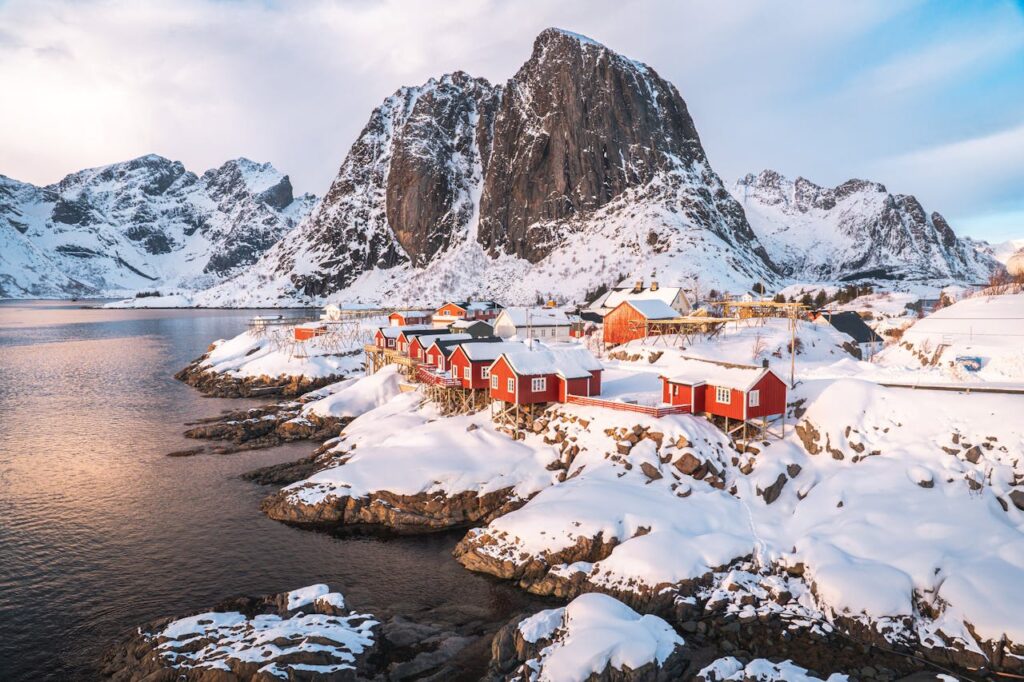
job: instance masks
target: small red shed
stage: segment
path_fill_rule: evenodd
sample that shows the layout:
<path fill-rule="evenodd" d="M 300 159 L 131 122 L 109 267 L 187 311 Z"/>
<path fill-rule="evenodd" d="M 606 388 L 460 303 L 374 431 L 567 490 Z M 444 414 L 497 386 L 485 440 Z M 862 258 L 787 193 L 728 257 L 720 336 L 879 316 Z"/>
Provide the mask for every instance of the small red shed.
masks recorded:
<path fill-rule="evenodd" d="M 670 320 L 680 317 L 680 313 L 663 301 L 656 299 L 626 299 L 604 316 L 603 323 L 603 338 L 606 345 L 618 345 L 647 336 L 647 322 L 651 320 Z"/>
<path fill-rule="evenodd" d="M 585 348 L 568 349 L 521 350 L 504 353 L 496 359 L 490 368 L 490 395 L 492 399 L 520 405 L 553 402 L 565 402 L 567 395 L 595 396 L 600 394 L 603 365 Z"/>
<path fill-rule="evenodd" d="M 663 401 L 671 405 L 692 405 L 691 411 L 696 414 L 705 414 L 746 421 L 784 414 L 786 409 L 786 383 L 766 367 L 727 365 L 688 358 L 684 363 L 681 372 L 670 377 L 663 377 Z"/>
<path fill-rule="evenodd" d="M 294 337 L 295 341 L 304 341 L 309 340 L 326 333 L 327 329 L 326 325 L 315 323 L 307 323 L 298 325 L 294 329 Z"/>
<path fill-rule="evenodd" d="M 389 315 L 388 319 L 391 326 L 400 326 L 423 325 L 430 323 L 432 313 L 429 311 L 395 311 Z"/>

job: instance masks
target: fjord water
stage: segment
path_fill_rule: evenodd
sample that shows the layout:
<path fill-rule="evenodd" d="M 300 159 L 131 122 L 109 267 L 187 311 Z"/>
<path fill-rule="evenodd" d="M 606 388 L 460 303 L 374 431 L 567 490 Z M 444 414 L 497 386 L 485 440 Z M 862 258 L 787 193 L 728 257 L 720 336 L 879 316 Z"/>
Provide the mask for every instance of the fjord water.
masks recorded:
<path fill-rule="evenodd" d="M 342 590 L 354 606 L 432 607 L 454 601 L 487 607 L 501 617 L 520 606 L 523 596 L 509 587 L 466 572 L 449 556 L 459 534 L 400 539 L 340 538 L 294 529 L 266 519 L 258 510 L 259 500 L 271 491 L 238 478 L 247 470 L 308 455 L 314 446 L 308 443 L 232 455 L 168 458 L 165 453 L 197 445 L 181 436 L 184 423 L 250 402 L 206 398 L 172 378 L 172 374 L 206 349 L 210 341 L 242 332 L 246 318 L 259 311 L 82 309 L 77 303 L 0 301 L 0 680 L 94 679 L 97 656 L 114 640 L 143 621 L 213 605 L 229 595 L 274 593 L 322 581 Z"/>

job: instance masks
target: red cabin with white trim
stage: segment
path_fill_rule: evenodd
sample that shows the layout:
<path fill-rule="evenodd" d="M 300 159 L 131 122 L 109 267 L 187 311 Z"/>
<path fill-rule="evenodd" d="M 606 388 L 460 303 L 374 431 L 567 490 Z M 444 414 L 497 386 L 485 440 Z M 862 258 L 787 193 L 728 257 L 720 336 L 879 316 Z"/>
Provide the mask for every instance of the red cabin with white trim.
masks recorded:
<path fill-rule="evenodd" d="M 766 367 L 730 366 L 698 360 L 688 360 L 682 373 L 669 377 L 663 375 L 663 401 L 671 405 L 691 405 L 691 412 L 743 420 L 759 419 L 786 413 L 786 383 Z"/>
<path fill-rule="evenodd" d="M 503 353 L 490 367 L 490 385 L 489 394 L 492 399 L 520 405 L 553 402 L 565 402 L 567 395 L 595 396 L 600 394 L 603 367 L 585 348 L 551 350 L 523 350 Z"/>
<path fill-rule="evenodd" d="M 504 352 L 514 352 L 526 348 L 522 343 L 514 342 L 492 342 L 490 343 L 466 343 L 458 345 L 452 353 L 449 359 L 449 369 L 453 378 L 460 381 L 463 388 L 476 390 L 489 389 L 490 385 L 490 370 L 492 363 Z"/>

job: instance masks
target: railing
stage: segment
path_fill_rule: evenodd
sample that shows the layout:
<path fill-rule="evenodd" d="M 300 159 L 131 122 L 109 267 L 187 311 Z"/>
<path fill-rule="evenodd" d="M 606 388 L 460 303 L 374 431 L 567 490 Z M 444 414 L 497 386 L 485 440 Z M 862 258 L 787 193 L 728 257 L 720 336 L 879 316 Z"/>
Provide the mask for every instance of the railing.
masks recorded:
<path fill-rule="evenodd" d="M 461 387 L 461 381 L 459 380 L 450 378 L 446 376 L 435 373 L 426 366 L 422 365 L 417 367 L 416 374 L 417 379 L 423 383 L 450 388 Z"/>
<path fill-rule="evenodd" d="M 677 405 L 661 407 L 641 405 L 597 398 L 573 395 L 567 395 L 566 403 L 605 408 L 621 411 L 643 414 L 657 418 L 661 418 L 668 415 L 691 414 L 691 405 Z"/>

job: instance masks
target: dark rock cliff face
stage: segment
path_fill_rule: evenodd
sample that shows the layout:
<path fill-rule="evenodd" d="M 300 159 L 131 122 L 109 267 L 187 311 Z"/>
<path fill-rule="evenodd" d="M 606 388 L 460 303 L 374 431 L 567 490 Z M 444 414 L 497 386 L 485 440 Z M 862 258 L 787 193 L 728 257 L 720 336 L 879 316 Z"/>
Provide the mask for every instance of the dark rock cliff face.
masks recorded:
<path fill-rule="evenodd" d="M 629 188 L 648 184 L 658 172 L 676 170 L 676 164 L 707 163 L 692 120 L 677 90 L 651 70 L 583 37 L 550 28 L 537 37 L 531 57 L 508 83 L 496 122 L 489 169 L 485 179 L 481 204 L 480 242 L 491 250 L 500 249 L 535 262 L 547 255 L 558 238 L 550 223 L 600 208 Z"/>

